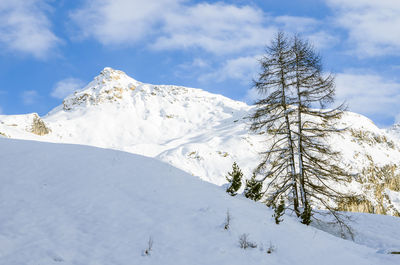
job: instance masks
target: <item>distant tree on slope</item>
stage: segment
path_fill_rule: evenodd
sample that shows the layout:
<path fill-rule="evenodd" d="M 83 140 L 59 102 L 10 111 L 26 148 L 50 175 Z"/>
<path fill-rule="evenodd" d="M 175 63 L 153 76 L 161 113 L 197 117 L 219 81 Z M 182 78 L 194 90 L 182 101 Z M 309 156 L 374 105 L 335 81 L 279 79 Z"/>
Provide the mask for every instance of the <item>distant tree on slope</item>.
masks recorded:
<path fill-rule="evenodd" d="M 252 117 L 251 131 L 266 131 L 271 139 L 269 148 L 262 153 L 263 159 L 254 172 L 264 176 L 263 180 L 268 180 L 265 192 L 267 204 L 275 206 L 280 204 L 280 198 L 284 198 L 304 224 L 310 224 L 316 205 L 324 206 L 335 218 L 338 224 L 344 229 L 348 227 L 332 203 L 351 196 L 340 192 L 336 188 L 352 179 L 350 175 L 340 167 L 340 154 L 332 150 L 326 141 L 329 134 L 341 132 L 336 127 L 336 122 L 341 116 L 343 112 L 343 105 L 333 109 L 324 109 L 327 103 L 333 103 L 335 90 L 334 76 L 323 74 L 321 60 L 309 43 L 296 35 L 290 39 L 280 31 L 266 49 L 266 53 L 260 62 L 263 70 L 255 83 L 255 87 L 263 98 L 255 103 L 257 108 Z"/>
<path fill-rule="evenodd" d="M 234 162 L 232 166 L 232 172 L 229 172 L 227 177 L 226 178 L 227 182 L 228 180 L 229 185 L 226 191 L 228 193 L 232 196 L 238 195 L 237 194 L 237 192 L 240 188 L 242 184 L 242 180 L 243 174 L 240 169 L 236 162 Z"/>
<path fill-rule="evenodd" d="M 244 192 L 244 196 L 252 200 L 257 201 L 261 199 L 263 194 L 262 193 L 262 188 L 263 184 L 262 181 L 258 181 L 255 174 L 254 173 L 250 180 L 246 180 L 246 184 Z"/>

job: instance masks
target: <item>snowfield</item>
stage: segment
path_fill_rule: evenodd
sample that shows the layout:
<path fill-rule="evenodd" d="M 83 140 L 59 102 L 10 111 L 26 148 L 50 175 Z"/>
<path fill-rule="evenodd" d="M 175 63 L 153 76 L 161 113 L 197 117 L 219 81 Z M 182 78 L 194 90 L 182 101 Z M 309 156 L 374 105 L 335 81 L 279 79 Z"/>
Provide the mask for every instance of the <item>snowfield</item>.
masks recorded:
<path fill-rule="evenodd" d="M 158 160 L 124 152 L 77 145 L 56 144 L 0 138 L 0 264 L 11 265 L 102 265 L 153 264 L 157 265 L 200 264 L 283 264 L 333 265 L 342 264 L 360 265 L 364 264 L 379 265 L 399 264 L 400 256 L 385 254 L 389 251 L 400 251 L 400 223 L 396 217 L 362 214 L 353 214 L 358 221 L 353 224 L 356 234 L 355 242 L 339 238 L 312 227 L 305 226 L 287 215 L 282 225 L 275 225 L 271 216 L 273 212 L 262 204 L 251 201 L 241 196 L 231 197 L 220 187 L 202 180 Z M 249 234 L 249 240 L 257 244 L 257 248 L 244 250 L 239 247 L 239 236 L 245 233 Z M 231 213 L 232 219 L 229 230 L 223 228 L 227 210 Z M 149 256 L 142 253 L 148 246 L 149 237 L 154 242 Z M 272 254 L 266 253 L 271 243 L 274 247 Z"/>

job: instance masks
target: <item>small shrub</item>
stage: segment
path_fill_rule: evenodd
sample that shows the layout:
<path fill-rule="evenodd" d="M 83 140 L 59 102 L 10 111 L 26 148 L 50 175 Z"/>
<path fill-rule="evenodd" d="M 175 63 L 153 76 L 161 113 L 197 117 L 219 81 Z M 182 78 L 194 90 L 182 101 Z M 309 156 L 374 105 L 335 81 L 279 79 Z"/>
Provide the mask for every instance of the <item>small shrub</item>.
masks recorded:
<path fill-rule="evenodd" d="M 229 153 L 220 151 L 217 151 L 218 154 L 223 157 L 228 157 L 229 155 Z"/>
<path fill-rule="evenodd" d="M 276 250 L 276 248 L 270 241 L 270 244 L 268 248 L 267 249 L 267 254 L 270 254 Z"/>
<path fill-rule="evenodd" d="M 143 254 L 146 256 L 150 256 L 152 250 L 153 242 L 152 237 L 149 237 L 148 244 L 147 248 L 143 251 Z"/>
<path fill-rule="evenodd" d="M 285 203 L 282 197 L 278 206 L 274 205 L 274 210 L 275 212 L 273 216 L 275 220 L 276 224 L 278 224 L 284 220 L 281 217 L 284 215 L 285 211 Z"/>
<path fill-rule="evenodd" d="M 229 230 L 230 226 L 231 216 L 229 210 L 227 210 L 226 215 L 226 216 L 224 224 L 224 228 L 225 230 Z"/>
<path fill-rule="evenodd" d="M 239 244 L 240 248 L 244 249 L 251 248 L 256 248 L 257 246 L 257 244 L 253 242 L 249 241 L 248 236 L 248 234 L 242 234 L 239 238 Z"/>

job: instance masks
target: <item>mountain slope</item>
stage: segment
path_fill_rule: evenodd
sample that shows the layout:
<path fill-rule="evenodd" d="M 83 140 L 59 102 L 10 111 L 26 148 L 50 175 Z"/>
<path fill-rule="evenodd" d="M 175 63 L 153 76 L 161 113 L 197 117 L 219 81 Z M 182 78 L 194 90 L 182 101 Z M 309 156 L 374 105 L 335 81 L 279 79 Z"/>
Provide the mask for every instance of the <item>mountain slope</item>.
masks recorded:
<path fill-rule="evenodd" d="M 220 185 L 226 182 L 225 176 L 234 161 L 238 163 L 246 176 L 250 177 L 259 160 L 259 152 L 264 151 L 268 144 L 266 135 L 248 133 L 249 123 L 247 118 L 254 108 L 242 102 L 236 101 L 198 89 L 175 86 L 144 84 L 131 78 L 121 71 L 106 68 L 95 79 L 84 88 L 67 97 L 62 104 L 40 119 L 35 114 L 7 116 L 0 115 L 0 133 L 6 137 L 44 141 L 82 144 L 115 149 L 157 158 L 205 180 Z M 332 146 L 344 154 L 343 165 L 351 171 L 359 174 L 347 188 L 363 196 L 359 201 L 347 202 L 342 206 L 342 210 L 349 210 L 400 215 L 400 149 L 399 140 L 377 127 L 367 117 L 346 111 L 339 127 L 350 128 L 344 134 L 330 138 Z"/>
<path fill-rule="evenodd" d="M 392 217 L 384 216 L 369 220 L 368 214 L 362 217 L 363 223 L 357 227 L 356 239 L 366 247 L 333 236 L 311 227 L 306 227 L 290 217 L 285 217 L 285 222 L 279 226 L 275 225 L 271 217 L 272 211 L 265 206 L 240 197 L 231 198 L 222 189 L 157 160 L 127 153 L 85 146 L 45 143 L 4 139 L 0 139 L 0 226 L 0 264 L 15 265 L 44 265 L 63 264 L 67 265 L 108 264 L 122 265 L 129 264 L 222 264 L 379 264 L 398 264 L 398 258 L 382 253 L 400 248 L 399 222 Z M 238 237 L 247 232 L 250 240 L 263 247 L 244 250 L 239 247 Z M 224 231 L 223 224 L 228 208 L 232 217 L 230 229 Z M 143 254 L 150 236 L 154 243 L 149 257 Z M 372 225 L 379 219 L 387 226 L 377 228 Z M 265 253 L 271 243 L 276 249 L 270 254 Z M 379 229 L 379 236 L 372 232 Z"/>
<path fill-rule="evenodd" d="M 253 139 L 248 136 L 247 127 L 244 120 L 251 108 L 244 103 L 232 100 L 222 96 L 209 93 L 198 89 L 174 86 L 159 86 L 141 83 L 129 77 L 121 71 L 106 68 L 96 78 L 83 89 L 66 98 L 61 106 L 57 107 L 42 119 L 51 130 L 51 133 L 39 137 L 30 133 L 33 115 L 0 116 L 0 132 L 10 137 L 46 141 L 83 144 L 116 149 L 152 157 L 160 157 L 178 167 L 214 183 L 221 184 L 225 182 L 223 176 L 234 160 L 246 161 L 251 159 L 247 158 L 249 153 L 257 154 L 249 144 Z M 236 148 L 242 149 L 243 155 L 235 152 Z M 216 162 L 214 166 L 208 164 Z"/>

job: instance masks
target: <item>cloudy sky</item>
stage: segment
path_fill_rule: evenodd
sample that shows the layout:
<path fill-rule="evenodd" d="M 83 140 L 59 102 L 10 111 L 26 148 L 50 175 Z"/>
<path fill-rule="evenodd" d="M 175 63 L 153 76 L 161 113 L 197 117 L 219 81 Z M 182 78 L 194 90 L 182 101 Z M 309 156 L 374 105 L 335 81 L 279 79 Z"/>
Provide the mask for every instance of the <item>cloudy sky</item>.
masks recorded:
<path fill-rule="evenodd" d="M 76 89 L 81 88 L 107 66 L 122 70 L 139 81 L 157 84 L 174 84 L 202 88 L 208 91 L 251 103 L 254 98 L 251 79 L 259 72 L 257 60 L 277 30 L 299 33 L 313 43 L 323 57 L 325 70 L 336 74 L 337 101 L 346 101 L 350 110 L 366 115 L 381 127 L 389 126 L 400 118 L 400 0 L 279 0 L 241 0 L 219 1 L 161 0 L 0 0 L 0 114 L 16 114 L 36 112 L 42 115 L 61 103 L 63 98 Z"/>

